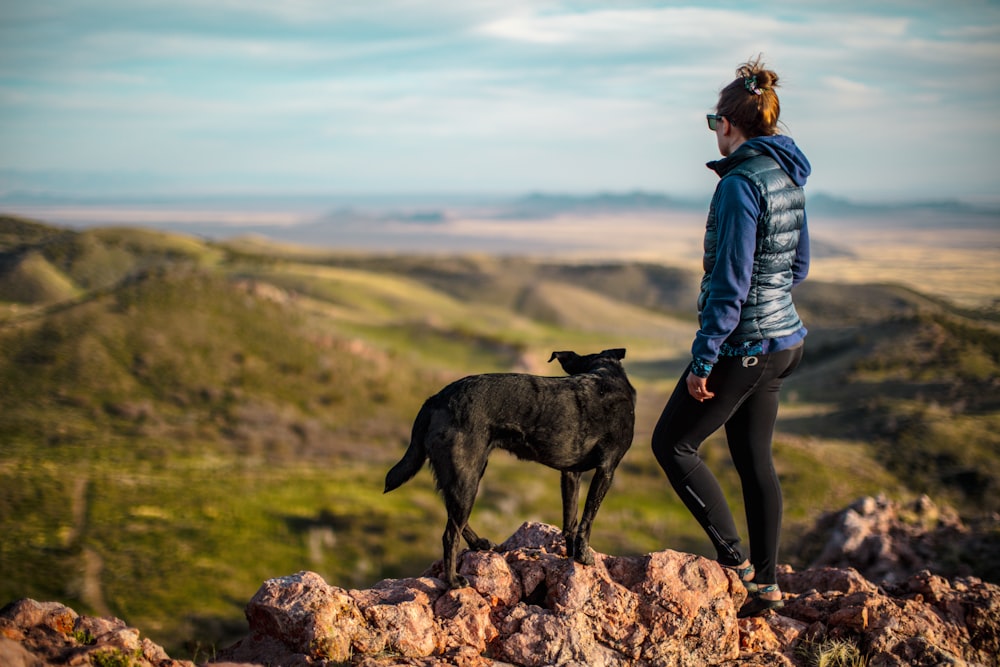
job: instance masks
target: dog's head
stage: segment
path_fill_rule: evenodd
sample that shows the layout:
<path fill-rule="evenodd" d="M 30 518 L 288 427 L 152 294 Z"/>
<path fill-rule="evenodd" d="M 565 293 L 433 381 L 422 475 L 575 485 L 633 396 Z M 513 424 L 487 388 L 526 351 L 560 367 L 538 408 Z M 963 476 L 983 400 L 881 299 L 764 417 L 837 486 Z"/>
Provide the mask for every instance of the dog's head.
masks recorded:
<path fill-rule="evenodd" d="M 626 350 L 622 348 L 617 348 L 583 356 L 571 351 L 557 351 L 552 353 L 549 362 L 557 359 L 565 372 L 572 375 L 590 372 L 602 367 L 621 367 L 621 360 L 625 358 Z"/>

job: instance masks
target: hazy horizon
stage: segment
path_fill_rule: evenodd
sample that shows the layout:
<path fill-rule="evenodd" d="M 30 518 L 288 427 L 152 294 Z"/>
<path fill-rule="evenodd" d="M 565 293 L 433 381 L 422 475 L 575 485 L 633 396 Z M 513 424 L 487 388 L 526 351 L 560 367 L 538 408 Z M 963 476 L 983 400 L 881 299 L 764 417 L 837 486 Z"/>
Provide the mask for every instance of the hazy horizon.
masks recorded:
<path fill-rule="evenodd" d="M 461 221 L 479 221 L 480 230 L 486 222 L 499 229 L 495 223 L 542 221 L 568 217 L 615 225 L 615 217 L 646 219 L 652 226 L 683 217 L 685 228 L 700 229 L 712 194 L 687 198 L 662 192 L 636 190 L 625 192 L 605 190 L 582 194 L 535 191 L 513 194 L 486 193 L 282 194 L 241 193 L 184 195 L 70 196 L 24 193 L 0 194 L 0 213 L 40 220 L 45 223 L 80 228 L 99 226 L 144 226 L 216 239 L 254 233 L 280 241 L 329 245 L 329 230 L 339 230 L 341 237 L 362 242 L 363 247 L 395 249 L 400 238 L 435 235 Z M 824 221 L 836 221 L 836 227 L 861 217 L 888 228 L 980 228 L 1000 232 L 1000 205 L 937 199 L 859 201 L 823 193 L 808 193 L 807 211 L 822 236 Z"/>

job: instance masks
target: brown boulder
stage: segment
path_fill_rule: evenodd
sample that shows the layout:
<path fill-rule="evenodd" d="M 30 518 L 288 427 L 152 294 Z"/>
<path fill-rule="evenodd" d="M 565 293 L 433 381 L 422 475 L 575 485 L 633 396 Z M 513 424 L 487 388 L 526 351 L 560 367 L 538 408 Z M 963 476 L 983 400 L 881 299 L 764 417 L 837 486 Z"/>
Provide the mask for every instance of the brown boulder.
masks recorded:
<path fill-rule="evenodd" d="M 28 598 L 13 602 L 0 610 L 0 665 L 7 667 L 38 667 L 45 665 L 129 664 L 133 667 L 194 667 L 192 662 L 171 660 L 164 649 L 146 638 L 140 638 L 140 632 L 117 619 L 80 616 L 74 610 L 55 602 L 38 602 Z"/>
<path fill-rule="evenodd" d="M 666 550 L 639 557 L 614 557 L 596 553 L 596 564 L 587 568 L 565 558 L 559 529 L 529 522 L 493 552 L 464 552 L 459 568 L 473 586 L 448 592 L 434 575 L 440 573 L 440 562 L 419 579 L 386 580 L 365 591 L 331 588 L 315 574 L 305 573 L 266 582 L 247 608 L 252 634 L 220 659 L 261 659 L 260 647 L 286 646 L 287 654 L 269 653 L 269 663 L 308 664 L 323 660 L 349 660 L 366 667 L 501 666 L 621 667 L 718 665 L 726 667 L 796 666 L 810 664 L 802 648 L 846 641 L 869 659 L 869 665 L 994 665 L 1000 624 L 1000 588 L 973 578 L 950 580 L 923 571 L 896 585 L 877 586 L 852 568 L 820 567 L 797 572 L 784 565 L 778 577 L 786 596 L 786 607 L 779 614 L 737 621 L 735 613 L 747 596 L 733 573 L 702 557 Z"/>
<path fill-rule="evenodd" d="M 432 658 L 437 665 L 510 664 L 537 667 L 553 665 L 607 666 L 644 665 L 712 665 L 739 657 L 739 633 L 735 612 L 746 596 L 734 575 L 705 558 L 666 550 L 641 557 L 619 558 L 598 554 L 595 566 L 583 566 L 565 557 L 560 530 L 543 524 L 527 523 L 494 552 L 465 552 L 460 561 L 460 571 L 473 585 L 469 588 L 449 591 L 434 577 L 383 581 L 371 589 L 350 591 L 330 586 L 312 572 L 266 581 L 247 607 L 251 635 L 223 656 L 227 660 L 254 656 L 257 643 L 282 644 L 299 660 L 347 661 L 351 656 L 393 655 L 376 662 L 369 656 L 363 664 L 423 664 L 420 660 Z M 428 574 L 439 573 L 437 563 Z"/>
<path fill-rule="evenodd" d="M 596 667 L 710 666 L 731 667 L 803 667 L 817 663 L 808 652 L 835 642 L 852 647 L 874 667 L 950 665 L 961 667 L 996 666 L 1000 648 L 1000 587 L 972 577 L 950 579 L 925 571 L 876 586 L 853 568 L 819 567 L 798 572 L 784 565 L 777 574 L 787 602 L 779 614 L 737 621 L 736 611 L 747 596 L 734 574 L 705 558 L 666 550 L 634 558 L 596 554 L 594 566 L 583 566 L 567 559 L 558 528 L 529 522 L 493 552 L 464 552 L 459 568 L 473 586 L 449 591 L 438 578 L 440 562 L 421 577 L 383 581 L 365 590 L 349 590 L 329 585 L 317 573 L 305 572 L 266 581 L 246 607 L 249 636 L 216 656 L 216 665 L 258 664 L 279 667 L 354 665 L 358 667 L 531 667 L 539 666 Z M 59 603 L 20 600 L 0 610 L 0 665 L 18 667 L 53 665 L 129 664 L 133 667 L 193 667 L 192 663 L 173 660 L 160 648 L 118 619 L 81 616 Z"/>
<path fill-rule="evenodd" d="M 947 577 L 976 576 L 1000 583 L 1000 552 L 996 529 L 1000 516 L 977 517 L 968 526 L 953 509 L 936 505 L 928 496 L 922 496 L 909 503 L 895 502 L 884 495 L 861 497 L 845 509 L 823 515 L 796 546 L 790 544 L 793 559 L 809 568 L 828 567 L 838 569 L 853 568 L 868 580 L 878 583 L 896 583 L 926 569 Z"/>

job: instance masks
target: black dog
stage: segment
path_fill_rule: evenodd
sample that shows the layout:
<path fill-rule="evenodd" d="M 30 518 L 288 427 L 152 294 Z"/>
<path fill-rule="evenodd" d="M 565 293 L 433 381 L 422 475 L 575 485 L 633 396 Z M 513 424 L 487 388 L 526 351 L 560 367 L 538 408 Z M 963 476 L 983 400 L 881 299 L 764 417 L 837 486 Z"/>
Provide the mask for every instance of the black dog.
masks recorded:
<path fill-rule="evenodd" d="M 443 536 L 445 581 L 454 589 L 470 585 L 455 569 L 460 533 L 472 549 L 487 550 L 494 546 L 467 525 L 490 452 L 497 447 L 524 459 L 538 462 L 562 472 L 563 531 L 568 556 L 585 565 L 595 563 L 588 543 L 595 515 L 612 482 L 615 469 L 632 443 L 636 394 L 622 367 L 625 349 L 614 349 L 584 356 L 571 352 L 554 352 L 549 361 L 557 358 L 569 377 L 542 377 L 524 374 L 483 374 L 461 378 L 427 400 L 414 421 L 410 444 L 403 458 L 386 475 L 385 493 L 397 488 L 413 477 L 428 458 L 449 517 Z M 595 469 L 581 519 L 577 524 L 578 497 L 581 473 Z"/>

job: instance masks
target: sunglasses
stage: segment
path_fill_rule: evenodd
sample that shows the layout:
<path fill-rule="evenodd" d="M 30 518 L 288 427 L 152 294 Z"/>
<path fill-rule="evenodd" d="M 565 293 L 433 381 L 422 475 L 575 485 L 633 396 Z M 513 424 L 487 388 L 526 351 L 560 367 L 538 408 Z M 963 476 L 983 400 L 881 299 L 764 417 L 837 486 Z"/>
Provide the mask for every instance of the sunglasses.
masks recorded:
<path fill-rule="evenodd" d="M 708 127 L 711 131 L 715 131 L 717 127 L 719 120 L 723 118 L 723 116 L 716 114 L 706 114 L 707 124 L 708 122 Z"/>

